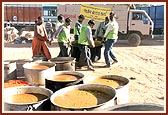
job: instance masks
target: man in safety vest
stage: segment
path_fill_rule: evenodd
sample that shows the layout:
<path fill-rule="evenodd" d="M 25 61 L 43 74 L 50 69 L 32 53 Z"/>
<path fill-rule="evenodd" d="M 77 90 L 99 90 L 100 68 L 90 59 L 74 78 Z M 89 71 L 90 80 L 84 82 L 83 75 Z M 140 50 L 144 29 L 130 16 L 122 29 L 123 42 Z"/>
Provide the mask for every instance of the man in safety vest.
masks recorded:
<path fill-rule="evenodd" d="M 59 57 L 68 57 L 69 56 L 68 49 L 68 48 L 70 44 L 70 25 L 72 21 L 70 18 L 66 18 L 65 20 L 65 24 L 64 24 L 60 26 L 59 27 L 58 29 L 54 34 L 51 41 L 55 38 L 58 38 L 58 43 L 60 48 L 60 52 L 58 56 Z"/>
<path fill-rule="evenodd" d="M 79 15 L 78 20 L 75 24 L 74 31 L 74 36 L 75 40 L 78 40 L 78 38 L 80 34 L 83 20 L 85 19 L 84 15 L 80 14 L 82 15 Z"/>
<path fill-rule="evenodd" d="M 93 67 L 93 66 L 92 62 L 90 58 L 91 58 L 90 48 L 88 47 L 95 47 L 95 46 L 92 34 L 92 29 L 95 24 L 96 23 L 92 20 L 89 20 L 88 24 L 82 26 L 80 36 L 79 34 L 78 45 L 79 49 L 81 53 L 80 52 L 79 65 L 77 66 L 81 67 L 87 63 L 88 69 L 89 70 L 95 71 Z"/>
<path fill-rule="evenodd" d="M 99 23 L 99 24 L 95 32 L 95 42 L 99 42 L 98 43 L 102 41 L 102 39 L 104 36 L 105 32 L 107 28 L 107 26 L 109 22 L 109 17 L 105 17 L 104 21 Z M 103 45 L 99 45 L 99 47 L 97 44 L 96 48 L 90 50 L 92 51 L 94 55 L 92 55 L 92 58 L 91 58 L 93 62 L 96 61 L 100 60 L 101 58 L 101 49 Z"/>
<path fill-rule="evenodd" d="M 106 63 L 105 67 L 110 67 L 111 65 L 110 66 L 110 61 L 109 57 L 111 57 L 113 59 L 113 63 L 111 64 L 117 63 L 118 61 L 114 54 L 113 55 L 112 49 L 113 45 L 117 42 L 118 36 L 119 25 L 118 24 L 115 18 L 116 16 L 115 12 L 112 11 L 110 14 L 109 19 L 110 17 L 110 21 L 104 35 L 103 42 L 105 39 L 105 48 L 104 52 L 105 62 Z"/>

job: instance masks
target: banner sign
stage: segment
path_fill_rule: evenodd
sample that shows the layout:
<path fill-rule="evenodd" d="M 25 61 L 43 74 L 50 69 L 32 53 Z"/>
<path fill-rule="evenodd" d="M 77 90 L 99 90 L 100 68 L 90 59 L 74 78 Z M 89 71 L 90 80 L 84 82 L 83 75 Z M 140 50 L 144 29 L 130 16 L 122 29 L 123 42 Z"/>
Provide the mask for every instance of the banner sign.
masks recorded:
<path fill-rule="evenodd" d="M 82 14 L 86 17 L 84 18 L 89 20 L 93 19 L 95 21 L 100 22 L 104 21 L 104 20 L 107 15 L 108 17 L 112 9 L 110 8 L 105 8 L 89 5 L 84 4 L 86 5 L 81 5 L 80 8 L 80 14 Z"/>

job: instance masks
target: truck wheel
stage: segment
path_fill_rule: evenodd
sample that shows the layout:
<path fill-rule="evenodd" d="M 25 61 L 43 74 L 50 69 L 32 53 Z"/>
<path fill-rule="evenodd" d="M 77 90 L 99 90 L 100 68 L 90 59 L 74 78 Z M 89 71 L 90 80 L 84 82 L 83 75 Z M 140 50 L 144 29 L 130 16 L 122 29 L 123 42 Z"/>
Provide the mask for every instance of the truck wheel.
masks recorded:
<path fill-rule="evenodd" d="M 141 37 L 137 34 L 135 33 L 133 33 L 128 36 L 128 41 L 131 46 L 139 46 L 141 42 Z"/>

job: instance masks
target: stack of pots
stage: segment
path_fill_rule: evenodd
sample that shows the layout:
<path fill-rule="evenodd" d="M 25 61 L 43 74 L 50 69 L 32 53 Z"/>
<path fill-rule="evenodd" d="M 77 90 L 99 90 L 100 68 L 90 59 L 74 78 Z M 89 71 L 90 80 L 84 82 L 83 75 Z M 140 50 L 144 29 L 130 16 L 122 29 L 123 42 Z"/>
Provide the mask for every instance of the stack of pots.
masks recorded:
<path fill-rule="evenodd" d="M 100 111 L 105 108 L 110 106 L 110 107 L 115 105 L 115 101 L 114 100 L 116 96 L 116 90 L 111 87 L 103 85 L 95 84 L 97 85 L 91 84 L 93 85 L 87 84 L 83 84 L 84 76 L 84 74 L 80 73 L 75 71 L 75 58 L 71 57 L 58 57 L 50 59 L 51 62 L 55 63 L 55 72 L 51 73 L 50 71 L 50 73 L 46 71 L 41 72 L 45 78 L 45 88 L 47 88 L 53 91 L 55 93 L 51 96 L 50 100 L 52 104 L 53 110 L 60 111 L 81 111 L 85 110 L 94 111 Z M 73 89 L 79 89 L 96 90 L 106 93 L 111 99 L 110 101 L 99 104 L 93 107 L 81 108 L 75 109 L 77 108 L 65 108 L 60 106 L 53 102 L 55 96 L 65 93 L 67 93 L 65 92 Z M 54 79 L 55 75 L 56 77 L 58 75 L 71 75 L 77 77 L 77 80 L 69 81 L 59 81 Z"/>
<path fill-rule="evenodd" d="M 59 57 L 55 58 L 50 59 L 52 60 L 46 61 L 39 61 L 26 63 L 23 65 L 24 71 L 25 80 L 31 83 L 31 85 L 36 86 L 40 88 L 41 86 L 44 87 L 46 88 L 44 89 L 52 90 L 50 91 L 55 92 L 60 89 L 70 86 L 81 84 L 83 84 L 83 82 L 84 74 L 80 73 L 75 71 L 75 62 L 73 57 Z M 53 78 L 58 75 L 69 75 L 74 76 L 78 79 L 75 80 L 67 81 L 57 81 L 54 79 Z M 42 65 L 50 67 L 47 69 L 37 69 L 31 68 L 35 65 Z M 51 106 L 51 101 L 50 104 Z M 52 111 L 52 106 L 51 109 Z"/>
<path fill-rule="evenodd" d="M 27 80 L 28 81 L 34 85 L 41 86 L 45 86 L 45 89 L 52 90 L 50 91 L 54 92 L 50 97 L 51 110 L 62 111 L 66 110 L 81 111 L 85 110 L 94 111 L 100 111 L 109 107 L 111 107 L 117 104 L 127 103 L 128 101 L 128 85 L 129 81 L 127 78 L 116 76 L 102 76 L 100 77 L 110 79 L 122 81 L 124 85 L 117 88 L 116 89 L 102 84 L 91 84 L 87 83 L 86 77 L 84 80 L 84 74 L 75 71 L 75 58 L 71 57 L 56 57 L 46 62 L 44 61 L 38 62 L 34 62 L 26 63 L 23 65 L 24 71 L 25 76 Z M 105 93 L 111 97 L 110 101 L 99 104 L 93 107 L 81 108 L 78 109 L 74 108 L 65 108 L 60 106 L 53 102 L 54 96 L 56 96 L 70 90 L 75 89 L 83 89 L 83 88 L 87 90 L 97 90 L 101 92 Z M 54 77 L 58 75 L 69 75 L 74 76 L 77 78 L 76 80 L 64 81 L 55 80 Z M 37 64 L 44 65 L 49 67 L 49 69 L 43 70 L 37 70 L 31 69 L 32 66 Z M 124 93 L 124 98 L 123 96 Z"/>

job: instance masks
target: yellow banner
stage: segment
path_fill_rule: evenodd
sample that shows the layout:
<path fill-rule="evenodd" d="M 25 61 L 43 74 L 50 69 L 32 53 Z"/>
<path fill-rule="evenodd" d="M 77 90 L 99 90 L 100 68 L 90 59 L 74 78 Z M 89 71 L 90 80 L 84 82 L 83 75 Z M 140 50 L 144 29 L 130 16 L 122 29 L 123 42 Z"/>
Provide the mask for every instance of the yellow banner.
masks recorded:
<path fill-rule="evenodd" d="M 100 22 L 104 21 L 104 20 L 107 15 L 108 17 L 112 9 L 110 8 L 105 8 L 99 7 L 88 5 L 81 5 L 80 8 L 80 14 L 82 14 L 86 17 L 84 18 L 90 20 L 92 19 L 98 22 Z"/>

